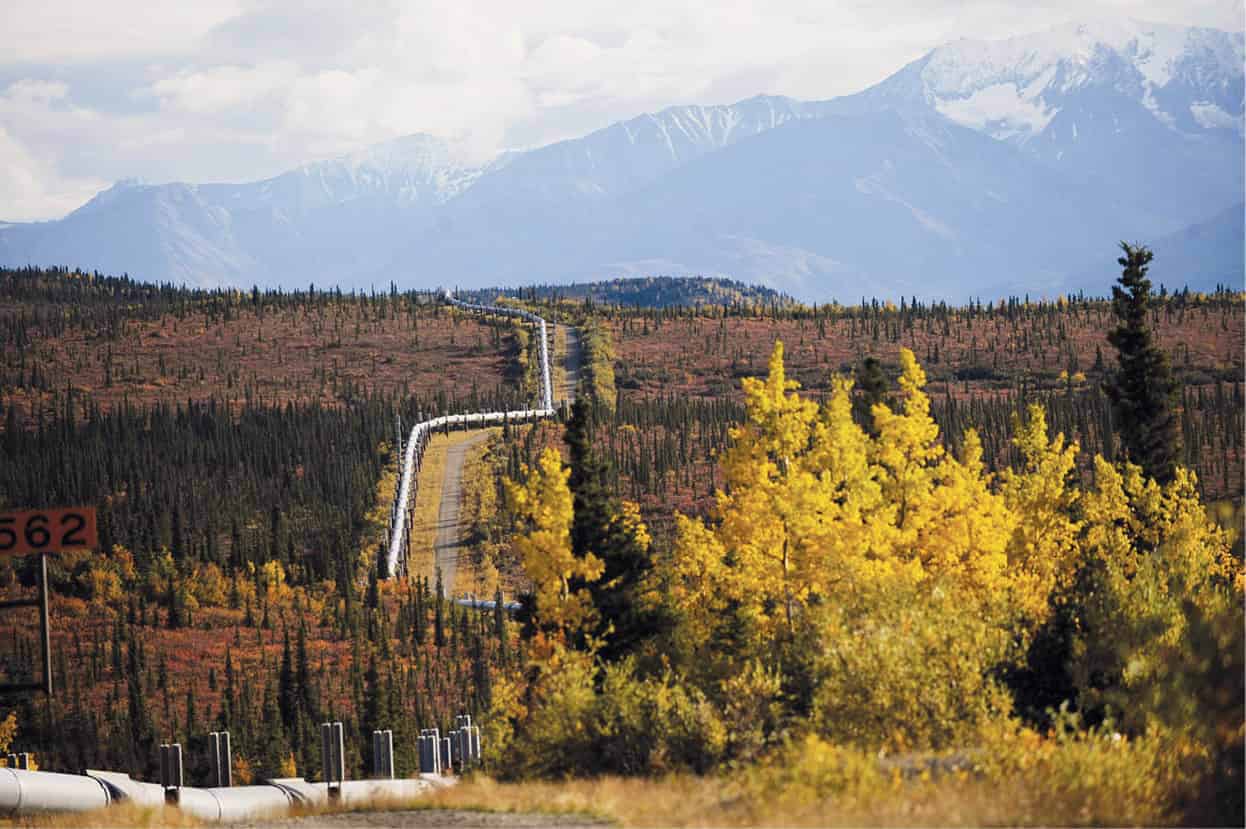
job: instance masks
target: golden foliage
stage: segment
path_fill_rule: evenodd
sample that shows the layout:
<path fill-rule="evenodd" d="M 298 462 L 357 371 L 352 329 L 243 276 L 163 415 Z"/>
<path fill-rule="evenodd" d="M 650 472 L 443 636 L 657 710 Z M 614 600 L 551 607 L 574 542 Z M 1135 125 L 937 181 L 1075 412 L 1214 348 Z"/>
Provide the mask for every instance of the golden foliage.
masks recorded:
<path fill-rule="evenodd" d="M 1202 603 L 1220 601 L 1242 570 L 1229 554 L 1229 536 L 1209 519 L 1197 496 L 1193 473 L 1184 470 L 1165 488 L 1145 479 L 1134 465 L 1120 470 L 1097 458 L 1095 486 L 1083 493 L 1073 475 L 1079 447 L 1059 434 L 1049 438 L 1044 410 L 1034 405 L 1014 426 L 1023 466 L 994 478 L 983 465 L 981 441 L 971 429 L 955 455 L 943 449 L 924 389 L 925 375 L 912 353 L 902 348 L 898 402 L 872 408 L 875 438 L 852 421 L 850 380 L 835 378 L 830 399 L 821 407 L 797 394 L 798 384 L 785 378 L 782 343 L 776 342 L 766 380 L 745 379 L 746 416 L 721 460 L 727 487 L 718 493 L 712 523 L 678 515 L 673 550 L 660 559 L 655 578 L 667 594 L 677 663 L 715 688 L 753 662 L 808 673 L 815 718 L 825 733 L 864 744 L 947 745 L 1008 709 L 1008 699 L 992 678 L 992 669 L 1015 656 L 1050 616 L 1054 601 L 1091 562 L 1101 562 L 1104 582 L 1086 616 L 1100 630 L 1129 630 L 1137 641 L 1099 637 L 1106 652 L 1085 651 L 1079 688 L 1089 686 L 1089 675 L 1127 650 L 1124 685 L 1141 684 L 1158 670 L 1158 653 L 1182 634 L 1181 596 L 1199 596 Z"/>
<path fill-rule="evenodd" d="M 16 711 L 10 711 L 6 717 L 0 721 L 0 753 L 6 753 L 11 745 L 16 736 L 18 729 L 18 725 Z"/>
<path fill-rule="evenodd" d="M 533 585 L 536 604 L 535 615 L 540 625 L 566 635 L 585 629 L 592 620 L 593 606 L 587 589 L 571 589 L 571 581 L 577 578 L 589 583 L 599 578 L 603 570 L 603 563 L 591 553 L 581 558 L 572 552 L 570 531 L 573 514 L 571 493 L 568 485 L 569 469 L 564 468 L 558 452 L 550 447 L 542 452 L 535 469 L 527 470 L 527 477 L 523 485 L 508 481 L 507 490 L 513 512 L 526 527 L 526 532 L 515 539 L 515 547 L 521 558 L 525 574 Z"/>

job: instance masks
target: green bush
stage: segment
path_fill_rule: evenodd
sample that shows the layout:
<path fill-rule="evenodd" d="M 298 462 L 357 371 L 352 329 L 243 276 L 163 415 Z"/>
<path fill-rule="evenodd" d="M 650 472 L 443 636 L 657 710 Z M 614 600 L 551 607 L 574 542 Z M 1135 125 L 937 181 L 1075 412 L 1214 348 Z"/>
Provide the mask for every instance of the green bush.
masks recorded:
<path fill-rule="evenodd" d="M 980 605 L 960 600 L 953 591 L 937 588 L 910 592 L 883 590 L 860 596 L 855 606 L 826 607 L 820 621 L 822 648 L 816 659 L 817 685 L 813 700 L 813 723 L 819 734 L 834 742 L 874 749 L 885 747 L 895 750 L 941 748 L 972 743 L 980 726 L 1010 709 L 1008 693 L 991 677 L 991 669 L 1003 655 L 1006 644 L 999 625 L 984 617 Z"/>
<path fill-rule="evenodd" d="M 594 661 L 587 654 L 564 651 L 559 654 L 556 669 L 546 672 L 532 688 L 533 700 L 513 742 L 515 765 L 507 771 L 546 777 L 611 773 L 648 774 L 676 770 L 707 771 L 722 759 L 726 745 L 726 728 L 714 707 L 699 691 L 677 681 L 673 676 L 638 678 L 631 659 L 606 667 L 598 674 Z"/>

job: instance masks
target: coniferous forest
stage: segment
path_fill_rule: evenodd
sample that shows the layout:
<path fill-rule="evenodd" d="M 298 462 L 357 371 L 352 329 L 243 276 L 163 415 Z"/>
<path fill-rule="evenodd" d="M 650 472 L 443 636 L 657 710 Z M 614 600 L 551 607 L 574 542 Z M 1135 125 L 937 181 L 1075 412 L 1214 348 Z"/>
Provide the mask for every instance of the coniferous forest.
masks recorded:
<path fill-rule="evenodd" d="M 0 509 L 88 504 L 99 509 L 102 550 L 51 558 L 56 697 L 13 695 L 0 708 L 18 728 L 12 745 L 51 769 L 111 768 L 152 779 L 161 741 L 187 745 L 188 776 L 206 775 L 206 733 L 231 731 L 239 780 L 320 773 L 317 722 L 344 720 L 354 774 L 370 767 L 363 734 L 391 727 L 400 775 L 415 771 L 415 735 L 467 711 L 482 721 L 493 774 L 530 779 L 590 774 L 731 773 L 745 800 L 802 794 L 870 799 L 936 755 L 989 783 L 1028 774 L 1074 802 L 1102 783 L 1106 814 L 1143 822 L 1214 821 L 1240 802 L 1244 295 L 1151 289 L 1142 252 L 1125 248 L 1116 295 L 1103 297 L 1007 298 L 956 307 L 912 301 L 813 306 L 735 285 L 701 287 L 694 304 L 639 305 L 637 297 L 680 295 L 667 283 L 581 292 L 523 291 L 515 301 L 580 331 L 580 400 L 551 423 L 498 430 L 465 497 L 478 509 L 471 540 L 498 575 L 491 587 L 523 604 L 518 615 L 467 610 L 445 600 L 437 572 L 383 580 L 378 565 L 397 474 L 396 437 L 422 416 L 522 406 L 534 390 L 532 338 L 512 321 L 459 314 L 425 293 L 197 290 L 66 270 L 0 270 Z M 36 626 L 12 609 L 0 621 L 5 682 L 29 680 L 37 656 Z M 33 561 L 0 559 L 0 587 L 9 597 L 32 594 Z M 1091 768 L 1113 781 L 1068 782 Z M 879 753 L 902 765 L 878 770 Z"/>

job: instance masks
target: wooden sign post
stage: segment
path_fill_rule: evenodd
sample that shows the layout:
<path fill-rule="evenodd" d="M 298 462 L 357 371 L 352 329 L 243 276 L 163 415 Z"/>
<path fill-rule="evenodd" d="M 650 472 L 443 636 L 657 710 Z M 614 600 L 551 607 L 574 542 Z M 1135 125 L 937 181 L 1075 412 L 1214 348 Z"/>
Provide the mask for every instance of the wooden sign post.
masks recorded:
<path fill-rule="evenodd" d="M 99 545 L 95 509 L 91 507 L 0 513 L 0 556 L 40 555 L 37 572 L 38 596 L 34 598 L 0 601 L 0 610 L 21 607 L 39 607 L 43 676 L 41 682 L 0 684 L 0 692 L 42 690 L 51 697 L 53 690 L 47 568 L 47 555 L 60 551 L 97 549 Z"/>

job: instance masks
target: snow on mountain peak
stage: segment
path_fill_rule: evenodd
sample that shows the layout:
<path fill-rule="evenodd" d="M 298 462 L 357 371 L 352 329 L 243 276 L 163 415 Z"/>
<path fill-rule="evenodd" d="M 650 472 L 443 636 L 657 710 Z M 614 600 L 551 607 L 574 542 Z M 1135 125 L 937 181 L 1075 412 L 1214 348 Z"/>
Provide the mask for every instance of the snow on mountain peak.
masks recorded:
<path fill-rule="evenodd" d="M 1241 129 L 1240 85 L 1243 72 L 1243 41 L 1242 34 L 1125 19 L 1066 24 L 1042 32 L 995 41 L 960 40 L 935 49 L 915 67 L 920 74 L 920 95 L 938 111 L 959 123 L 1003 139 L 1024 141 L 1043 131 L 1060 110 L 1064 96 L 1092 86 L 1108 86 L 1134 98 L 1168 126 L 1189 122 L 1192 127 Z M 1183 114 L 1163 109 L 1156 94 L 1176 83 L 1184 84 L 1200 95 L 1197 108 Z M 1223 99 L 1236 88 L 1239 92 L 1236 107 Z"/>

